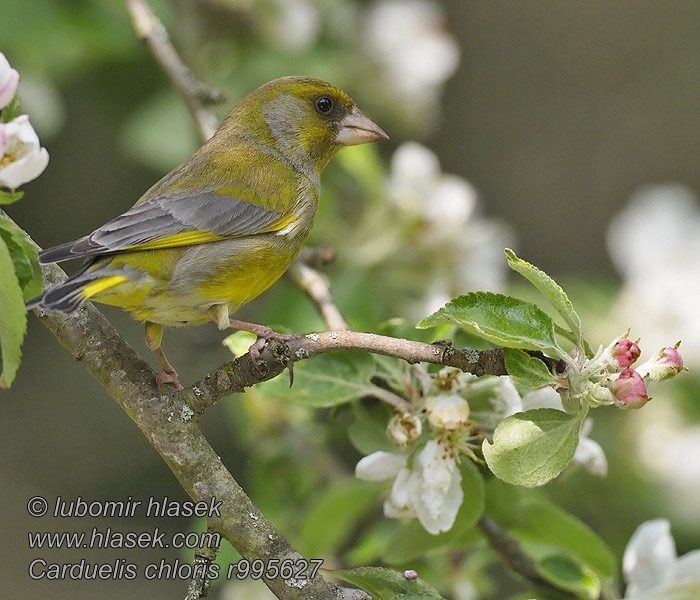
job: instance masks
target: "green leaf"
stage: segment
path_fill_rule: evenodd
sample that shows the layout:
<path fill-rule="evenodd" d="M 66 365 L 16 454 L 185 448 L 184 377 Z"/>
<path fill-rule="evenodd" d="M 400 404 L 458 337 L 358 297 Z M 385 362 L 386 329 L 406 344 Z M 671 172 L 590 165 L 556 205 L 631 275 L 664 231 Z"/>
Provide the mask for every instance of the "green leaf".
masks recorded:
<path fill-rule="evenodd" d="M 8 205 L 13 203 L 21 199 L 24 194 L 24 191 L 11 192 L 0 190 L 0 205 Z"/>
<path fill-rule="evenodd" d="M 6 123 L 13 120 L 20 115 L 21 105 L 19 95 L 16 94 L 11 101 L 1 112 L 1 118 L 0 120 L 4 123 Z"/>
<path fill-rule="evenodd" d="M 28 300 L 40 294 L 43 288 L 43 282 L 36 249 L 19 227 L 10 220 L 0 216 L 0 238 L 4 241 L 11 256 L 16 276 L 22 289 L 24 301 Z"/>
<path fill-rule="evenodd" d="M 448 323 L 453 323 L 495 344 L 511 348 L 534 349 L 553 352 L 558 355 L 564 352 L 559 348 L 554 331 L 554 324 L 550 317 L 536 306 L 518 299 L 488 292 L 474 292 L 456 298 L 435 313 L 419 323 L 417 328 L 425 328 Z"/>
<path fill-rule="evenodd" d="M 593 569 L 602 582 L 614 577 L 617 571 L 617 561 L 614 554 L 603 540 L 589 526 L 547 499 L 525 497 L 518 503 L 513 513 L 514 520 L 508 529 L 519 538 L 532 554 L 538 558 L 537 549 L 546 555 L 555 550 L 559 553 L 563 552 L 572 557 L 580 563 Z"/>
<path fill-rule="evenodd" d="M 2 356 L 2 372 L 0 376 L 0 389 L 6 389 L 11 385 L 20 363 L 22 341 L 25 333 L 27 320 L 22 291 L 16 276 L 11 256 L 5 243 L 0 240 L 0 348 Z"/>
<path fill-rule="evenodd" d="M 332 571 L 328 572 L 338 578 L 362 589 L 373 596 L 375 600 L 425 600 L 429 598 L 435 600 L 442 598 L 435 589 L 420 579 L 413 580 L 407 579 L 402 572 L 380 567 L 360 567 L 353 569 Z"/>
<path fill-rule="evenodd" d="M 381 404 L 371 407 L 362 406 L 358 403 L 352 407 L 355 415 L 355 420 L 347 429 L 348 437 L 355 448 L 364 455 L 369 455 L 376 451 L 383 451 L 392 452 L 396 451 L 396 447 L 389 439 L 386 433 L 386 428 L 393 412 L 386 404 Z"/>
<path fill-rule="evenodd" d="M 599 596 L 601 588 L 600 582 L 590 568 L 580 564 L 568 556 L 561 554 L 556 554 L 545 557 L 537 562 L 537 570 L 543 578 L 559 588 L 573 593 L 582 600 L 596 600 Z"/>
<path fill-rule="evenodd" d="M 529 355 L 522 350 L 510 348 L 504 348 L 505 365 L 509 375 L 515 382 L 528 387 L 539 387 L 554 383 L 555 379 L 543 362 L 537 358 Z"/>
<path fill-rule="evenodd" d="M 369 381 L 376 375 L 376 365 L 369 355 L 356 353 L 344 353 L 342 354 L 325 354 L 296 363 L 294 367 L 294 385 L 290 390 L 288 376 L 284 373 L 269 381 L 257 385 L 255 389 L 264 397 L 287 399 L 303 405 L 319 408 L 330 407 L 375 395 L 380 389 Z"/>
<path fill-rule="evenodd" d="M 571 460 L 578 445 L 580 428 L 587 411 L 583 410 L 573 416 L 555 409 L 545 408 L 518 413 L 507 418 L 498 425 L 493 436 L 493 444 L 485 440 L 482 447 L 485 459 L 492 472 L 501 480 L 516 485 L 534 486 L 543 484 L 558 476 Z"/>
<path fill-rule="evenodd" d="M 341 482 L 325 490 L 314 502 L 304 519 L 301 529 L 300 547 L 307 556 L 319 557 L 333 555 L 347 539 L 356 528 L 358 522 L 369 510 L 374 508 L 377 503 L 378 489 L 376 485 L 352 478 Z"/>
<path fill-rule="evenodd" d="M 225 338 L 221 343 L 237 358 L 246 354 L 249 350 L 251 345 L 256 341 L 257 337 L 255 334 L 244 331 L 236 331 Z"/>
<path fill-rule="evenodd" d="M 533 284 L 547 299 L 570 327 L 576 338 L 576 344 L 582 337 L 582 330 L 581 321 L 579 316 L 574 309 L 568 297 L 561 287 L 548 275 L 533 265 L 521 259 L 510 249 L 506 249 L 505 251 L 509 267 L 517 272 Z"/>
<path fill-rule="evenodd" d="M 456 517 L 454 525 L 449 531 L 434 535 L 427 532 L 416 518 L 402 523 L 400 527 L 389 539 L 382 557 L 388 564 L 401 564 L 419 557 L 431 551 L 443 548 L 458 548 L 463 550 L 470 541 L 476 541 L 479 537 L 474 525 L 483 512 L 485 500 L 485 486 L 483 478 L 473 461 L 463 457 L 459 466 L 462 476 L 462 487 L 464 494 L 464 499 Z"/>

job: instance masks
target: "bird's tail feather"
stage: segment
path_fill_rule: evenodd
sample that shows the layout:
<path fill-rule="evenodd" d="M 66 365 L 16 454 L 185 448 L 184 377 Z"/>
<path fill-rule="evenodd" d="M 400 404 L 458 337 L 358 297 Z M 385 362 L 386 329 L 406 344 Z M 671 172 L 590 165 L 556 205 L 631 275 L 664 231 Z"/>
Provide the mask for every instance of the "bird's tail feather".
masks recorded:
<path fill-rule="evenodd" d="M 45 292 L 41 295 L 27 302 L 25 307 L 29 310 L 37 308 L 55 312 L 71 313 L 78 309 L 83 303 L 95 295 L 101 292 L 127 280 L 126 276 L 97 271 L 83 273 Z"/>
<path fill-rule="evenodd" d="M 81 238 L 80 240 L 76 240 L 43 250 L 39 252 L 39 262 L 43 264 L 59 262 L 72 259 L 82 255 L 73 251 L 75 245 L 87 238 Z"/>

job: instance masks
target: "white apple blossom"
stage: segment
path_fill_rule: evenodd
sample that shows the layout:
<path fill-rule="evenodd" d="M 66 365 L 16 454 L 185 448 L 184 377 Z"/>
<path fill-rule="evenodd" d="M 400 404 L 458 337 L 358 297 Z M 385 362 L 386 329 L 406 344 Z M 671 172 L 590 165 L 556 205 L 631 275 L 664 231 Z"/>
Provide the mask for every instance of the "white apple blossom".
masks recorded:
<path fill-rule="evenodd" d="M 391 159 L 391 169 L 389 183 L 389 198 L 396 206 L 410 215 L 424 220 L 430 227 L 430 235 L 437 238 L 447 238 L 466 225 L 477 202 L 475 189 L 465 179 L 452 175 L 446 175 L 441 172 L 438 157 L 431 150 L 415 142 L 406 142 L 397 148 Z"/>
<path fill-rule="evenodd" d="M 384 515 L 389 518 L 408 518 L 417 517 L 424 528 L 430 533 L 435 535 L 451 529 L 463 500 L 463 491 L 461 485 L 461 474 L 452 450 L 446 442 L 434 439 L 428 441 L 421 451 L 416 455 L 412 470 L 407 467 L 405 457 L 385 452 L 376 452 L 360 460 L 356 466 L 355 473 L 358 478 L 371 481 L 393 480 L 390 493 L 384 504 Z"/>
<path fill-rule="evenodd" d="M 398 210 L 399 225 L 403 229 L 411 232 L 416 262 L 433 261 L 432 280 L 423 286 L 425 293 L 417 313 L 423 315 L 438 309 L 453 297 L 473 289 L 496 291 L 502 289 L 504 278 L 503 247 L 509 243 L 510 234 L 506 228 L 497 222 L 481 217 L 477 214 L 478 202 L 477 192 L 465 178 L 441 172 L 439 159 L 431 150 L 415 142 L 406 142 L 397 148 L 392 156 L 387 189 L 389 200 Z M 371 246 L 371 260 L 378 263 L 395 253 L 400 240 L 394 232 L 401 228 L 379 234 L 387 240 L 381 245 L 375 237 Z M 405 246 L 401 255 L 407 260 Z M 445 252 L 446 244 L 450 246 L 451 252 Z"/>
<path fill-rule="evenodd" d="M 11 67 L 4 54 L 0 51 L 0 109 L 2 109 L 8 105 L 12 100 L 14 98 L 19 80 L 19 75 L 17 71 Z"/>
<path fill-rule="evenodd" d="M 623 558 L 623 571 L 627 584 L 625 600 L 663 600 L 669 598 L 676 598 L 680 600 L 700 598 L 700 550 L 694 550 L 679 558 L 676 552 L 675 543 L 670 531 L 670 523 L 664 519 L 655 519 L 644 523 L 637 528 L 627 545 Z"/>
<path fill-rule="evenodd" d="M 22 115 L 7 123 L 0 123 L 0 186 L 11 189 L 15 189 L 39 176 L 47 166 L 49 158 L 47 150 L 41 147 L 38 136 L 30 123 L 27 115 Z"/>
<path fill-rule="evenodd" d="M 455 71 L 459 63 L 459 48 L 455 39 L 447 30 L 440 5 L 428 0 L 381 0 L 371 5 L 366 16 L 365 43 L 366 50 L 381 68 L 383 77 L 403 102 L 415 115 L 422 110 L 428 110 L 436 104 L 443 84 Z"/>
<path fill-rule="evenodd" d="M 425 408 L 428 412 L 428 420 L 433 426 L 449 430 L 454 430 L 468 422 L 469 418 L 469 406 L 465 399 L 457 394 L 440 394 L 426 398 L 425 403 Z"/>
<path fill-rule="evenodd" d="M 445 444 L 431 439 L 416 457 L 414 468 L 408 483 L 412 505 L 417 517 L 428 533 L 435 535 L 451 529 L 463 500 L 463 491 L 461 485 L 461 473 L 452 452 Z"/>

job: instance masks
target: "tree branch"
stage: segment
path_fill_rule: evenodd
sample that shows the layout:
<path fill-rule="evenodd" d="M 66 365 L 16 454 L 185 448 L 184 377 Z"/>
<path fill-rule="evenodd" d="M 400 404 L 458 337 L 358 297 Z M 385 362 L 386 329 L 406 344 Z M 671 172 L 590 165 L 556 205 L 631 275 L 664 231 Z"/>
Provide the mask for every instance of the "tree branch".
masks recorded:
<path fill-rule="evenodd" d="M 145 0 L 124 0 L 131 17 L 134 28 L 141 40 L 146 43 L 162 68 L 168 76 L 190 111 L 198 128 L 200 136 L 204 142 L 211 137 L 217 128 L 217 118 L 212 112 L 205 108 L 205 104 L 214 104 L 223 101 L 225 95 L 218 89 L 209 87 L 194 77 L 189 69 L 182 61 L 176 50 L 170 41 L 167 31 Z"/>
<path fill-rule="evenodd" d="M 270 340 L 261 353 L 260 360 L 256 363 L 248 353 L 212 371 L 197 383 L 182 392 L 196 413 L 201 414 L 221 399 L 233 393 L 241 392 L 247 387 L 271 379 L 296 362 L 322 353 L 342 351 L 362 351 L 399 358 L 411 363 L 425 362 L 455 367 L 478 376 L 487 374 L 496 375 L 507 375 L 502 349 L 483 350 L 461 349 L 436 343 L 432 344 L 370 333 L 343 330 L 309 334 L 299 339 L 286 342 Z"/>

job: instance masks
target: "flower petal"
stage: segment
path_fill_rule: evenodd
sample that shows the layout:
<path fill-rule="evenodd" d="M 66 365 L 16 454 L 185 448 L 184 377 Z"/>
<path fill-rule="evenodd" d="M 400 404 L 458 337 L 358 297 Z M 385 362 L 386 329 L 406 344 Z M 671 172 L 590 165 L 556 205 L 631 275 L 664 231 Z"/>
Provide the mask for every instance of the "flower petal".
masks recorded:
<path fill-rule="evenodd" d="M 608 470 L 608 465 L 606 456 L 602 448 L 597 442 L 582 435 L 579 440 L 579 444 L 576 450 L 573 458 L 573 462 L 582 466 L 592 474 L 601 477 L 607 476 Z"/>
<path fill-rule="evenodd" d="M 38 151 L 28 154 L 22 158 L 11 163 L 0 170 L 0 185 L 11 189 L 15 189 L 39 176 L 45 169 L 49 161 L 49 156 L 46 148 L 40 148 Z"/>
<path fill-rule="evenodd" d="M 628 585 L 625 597 L 629 598 L 664 584 L 677 558 L 674 540 L 670 532 L 670 522 L 665 519 L 654 519 L 646 522 L 639 526 L 630 539 L 625 550 L 623 558 L 623 572 Z"/>
<path fill-rule="evenodd" d="M 406 468 L 402 468 L 399 472 L 393 484 L 391 492 L 384 504 L 383 508 L 385 517 L 392 518 L 415 517 L 416 515 L 410 501 L 411 478 L 416 474 Z"/>
<path fill-rule="evenodd" d="M 700 549 L 689 552 L 678 559 L 669 574 L 669 579 L 674 582 L 696 582 L 700 583 Z"/>
<path fill-rule="evenodd" d="M 0 52 L 0 109 L 5 108 L 12 100 L 14 98 L 19 80 L 19 75 L 17 71 L 11 67 L 4 54 Z"/>
<path fill-rule="evenodd" d="M 399 455 L 383 451 L 378 451 L 362 458 L 357 464 L 355 468 L 355 476 L 360 479 L 370 481 L 381 481 L 394 478 L 406 464 L 406 458 Z"/>

